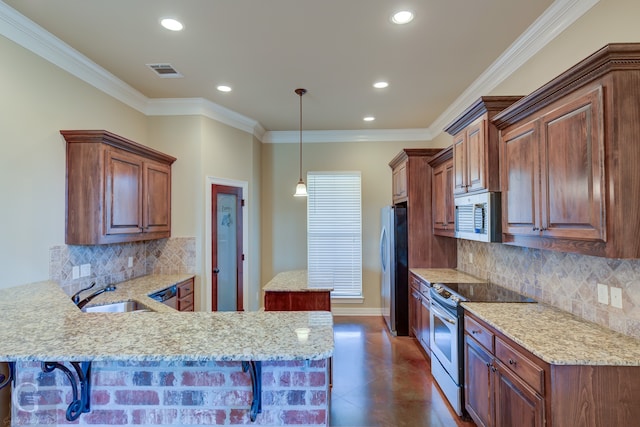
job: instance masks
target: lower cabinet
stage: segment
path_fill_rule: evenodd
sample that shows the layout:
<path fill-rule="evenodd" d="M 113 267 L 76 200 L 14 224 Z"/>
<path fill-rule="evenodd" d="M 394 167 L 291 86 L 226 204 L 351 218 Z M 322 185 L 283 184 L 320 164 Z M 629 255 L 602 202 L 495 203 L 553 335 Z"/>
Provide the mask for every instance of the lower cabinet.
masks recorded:
<path fill-rule="evenodd" d="M 331 307 L 330 290 L 325 291 L 265 291 L 264 307 L 265 311 L 331 311 Z"/>
<path fill-rule="evenodd" d="M 178 311 L 194 311 L 194 279 L 189 279 L 180 283 L 176 285 L 177 291 L 177 307 Z"/>
<path fill-rule="evenodd" d="M 638 424 L 640 415 L 640 366 L 556 365 L 547 363 L 468 312 L 465 312 L 464 329 L 465 383 L 465 408 L 478 427 L 542 427 L 624 427 Z"/>
<path fill-rule="evenodd" d="M 409 302 L 410 324 L 410 335 L 416 338 L 427 354 L 430 355 L 430 299 L 428 293 L 428 285 L 423 282 L 415 275 L 411 273 L 410 284 L 410 298 Z"/>

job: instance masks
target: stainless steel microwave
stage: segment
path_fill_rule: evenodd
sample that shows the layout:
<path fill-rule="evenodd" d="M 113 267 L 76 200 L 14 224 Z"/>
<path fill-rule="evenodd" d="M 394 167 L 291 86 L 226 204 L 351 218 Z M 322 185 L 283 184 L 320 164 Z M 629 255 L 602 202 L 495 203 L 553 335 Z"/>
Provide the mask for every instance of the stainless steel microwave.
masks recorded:
<path fill-rule="evenodd" d="M 485 192 L 479 194 L 459 196 L 455 197 L 455 237 L 465 239 L 486 242 L 502 242 L 501 223 L 501 193 L 495 192 Z"/>

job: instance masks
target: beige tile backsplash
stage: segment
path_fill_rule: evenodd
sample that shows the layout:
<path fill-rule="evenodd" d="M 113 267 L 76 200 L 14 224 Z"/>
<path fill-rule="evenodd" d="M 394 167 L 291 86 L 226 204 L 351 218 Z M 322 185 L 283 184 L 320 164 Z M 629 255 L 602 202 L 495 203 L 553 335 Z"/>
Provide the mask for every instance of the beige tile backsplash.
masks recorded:
<path fill-rule="evenodd" d="M 465 272 L 517 291 L 586 319 L 633 337 L 640 338 L 640 260 L 611 259 L 544 250 L 523 248 L 497 243 L 484 243 L 458 239 L 458 269 Z M 597 283 L 622 288 L 622 309 L 599 303 L 597 299 Z"/>
<path fill-rule="evenodd" d="M 88 246 L 63 245 L 51 247 L 49 270 L 50 280 L 56 281 L 67 294 L 71 295 L 95 281 L 98 288 L 148 274 L 169 274 L 186 273 L 195 274 L 195 237 L 177 237 L 143 242 Z M 84 264 L 91 264 L 91 275 L 73 280 L 72 268 Z M 133 267 L 128 267 L 129 256 L 133 261 Z"/>

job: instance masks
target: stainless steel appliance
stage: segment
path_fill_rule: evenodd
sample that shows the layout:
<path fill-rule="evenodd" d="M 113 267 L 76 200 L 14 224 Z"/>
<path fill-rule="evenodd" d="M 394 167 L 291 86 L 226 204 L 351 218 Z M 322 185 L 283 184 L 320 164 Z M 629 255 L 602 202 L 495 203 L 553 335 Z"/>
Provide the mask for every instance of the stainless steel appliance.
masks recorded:
<path fill-rule="evenodd" d="M 407 336 L 409 332 L 409 319 L 408 252 L 407 219 L 407 211 L 406 206 L 400 205 L 382 207 L 381 216 L 380 253 L 382 268 L 381 298 L 382 302 L 382 314 L 391 333 L 398 336 Z"/>
<path fill-rule="evenodd" d="M 455 237 L 458 238 L 487 242 L 502 242 L 501 229 L 501 205 L 500 201 L 501 193 L 491 192 L 485 192 L 479 194 L 458 196 L 454 199 L 455 209 Z"/>
<path fill-rule="evenodd" d="M 511 290 L 491 283 L 437 283 L 430 289 L 431 299 L 431 341 L 431 373 L 456 413 L 460 416 L 466 415 L 464 411 L 464 356 L 463 352 L 464 326 L 464 310 L 459 303 L 467 301 L 474 302 L 535 302 L 534 300 Z"/>
<path fill-rule="evenodd" d="M 162 290 L 161 290 L 149 295 L 149 297 L 170 307 L 175 309 L 177 306 L 177 287 L 178 286 L 174 285 Z"/>

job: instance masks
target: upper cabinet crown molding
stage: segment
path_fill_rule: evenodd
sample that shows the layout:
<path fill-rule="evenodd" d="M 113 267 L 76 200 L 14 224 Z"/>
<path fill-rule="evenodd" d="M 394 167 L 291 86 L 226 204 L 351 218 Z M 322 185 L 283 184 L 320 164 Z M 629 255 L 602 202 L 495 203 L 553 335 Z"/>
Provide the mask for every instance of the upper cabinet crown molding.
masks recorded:
<path fill-rule="evenodd" d="M 475 120 L 486 113 L 492 113 L 491 116 L 492 116 L 502 111 L 524 97 L 521 96 L 482 96 L 465 110 L 444 129 L 450 135 L 454 136 L 468 126 Z"/>

